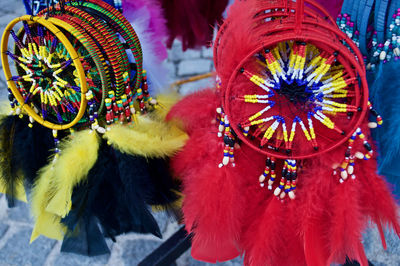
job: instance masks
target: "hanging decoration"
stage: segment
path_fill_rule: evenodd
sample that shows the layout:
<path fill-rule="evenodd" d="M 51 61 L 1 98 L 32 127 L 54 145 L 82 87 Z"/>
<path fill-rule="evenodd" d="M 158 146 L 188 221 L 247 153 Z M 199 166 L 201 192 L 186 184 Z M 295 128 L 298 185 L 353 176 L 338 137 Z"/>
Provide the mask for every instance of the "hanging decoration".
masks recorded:
<path fill-rule="evenodd" d="M 397 207 L 384 180 L 376 172 L 376 150 L 369 132 L 370 128 L 382 124 L 382 119 L 369 101 L 368 85 L 362 55 L 354 42 L 336 26 L 335 20 L 315 1 L 237 1 L 230 9 L 227 18 L 218 33 L 214 45 L 214 59 L 217 75 L 217 88 L 190 95 L 172 108 L 167 118 L 181 119 L 190 137 L 185 147 L 172 161 L 174 172 L 183 178 L 183 211 L 186 228 L 192 235 L 192 257 L 209 262 L 226 261 L 243 253 L 245 265 L 326 265 L 345 262 L 346 258 L 368 265 L 361 241 L 363 231 L 371 219 L 378 227 L 385 247 L 382 225 L 390 225 L 399 234 Z M 368 122 L 368 114 L 375 117 L 375 121 Z"/>
<path fill-rule="evenodd" d="M 0 126 L 0 150 L 2 159 L 0 173 L 0 190 L 6 194 L 10 206 L 15 206 L 15 199 L 26 200 L 25 187 L 28 193 L 35 223 L 31 238 L 32 242 L 40 235 L 63 240 L 62 251 L 91 255 L 109 253 L 104 237 L 110 237 L 114 242 L 117 235 L 130 232 L 149 233 L 161 237 L 161 232 L 150 210 L 153 205 L 176 212 L 178 182 L 171 177 L 168 170 L 168 158 L 184 145 L 186 135 L 172 124 L 163 122 L 167 108 L 150 96 L 146 72 L 143 68 L 143 59 L 141 45 L 134 29 L 118 10 L 101 1 L 92 0 L 87 1 L 61 1 L 41 11 L 35 16 L 23 16 L 15 19 L 8 24 L 4 32 L 1 45 L 3 67 L 9 89 L 10 113 L 2 116 Z"/>
<path fill-rule="evenodd" d="M 397 162 L 399 156 L 400 144 L 396 136 L 400 133 L 397 125 L 398 101 L 396 90 L 399 88 L 396 75 L 393 75 L 398 67 L 400 52 L 400 38 L 399 34 L 400 20 L 400 1 L 366 1 L 364 6 L 360 6 L 357 1 L 352 1 L 348 0 L 343 3 L 342 12 L 337 19 L 337 23 L 341 30 L 345 32 L 359 47 L 363 54 L 363 58 L 366 66 L 367 78 L 370 88 L 370 101 L 373 103 L 372 118 L 377 116 L 378 111 L 380 115 L 375 123 L 374 118 L 371 124 L 373 136 L 379 150 L 378 163 L 378 167 L 379 173 L 385 176 L 393 185 L 394 190 L 397 196 L 400 194 L 398 183 L 399 178 Z M 391 98 L 386 96 L 391 94 Z"/>

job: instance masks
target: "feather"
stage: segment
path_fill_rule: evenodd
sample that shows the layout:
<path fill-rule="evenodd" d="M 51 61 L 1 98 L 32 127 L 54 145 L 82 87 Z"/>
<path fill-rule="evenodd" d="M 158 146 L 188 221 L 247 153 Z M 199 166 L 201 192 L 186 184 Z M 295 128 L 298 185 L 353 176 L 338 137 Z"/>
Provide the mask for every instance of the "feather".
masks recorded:
<path fill-rule="evenodd" d="M 184 192 L 183 211 L 185 215 L 185 220 L 186 228 L 189 233 L 193 233 L 192 244 L 192 256 L 196 259 L 213 263 L 220 261 L 230 260 L 239 255 L 239 251 L 235 243 L 239 239 L 240 225 L 238 218 L 238 211 L 241 212 L 236 204 L 240 203 L 241 199 L 236 190 L 240 188 L 234 184 L 237 180 L 230 179 L 227 173 L 227 169 L 218 169 L 218 159 L 221 158 L 221 148 L 218 144 L 217 137 L 209 132 L 200 131 L 202 138 L 199 137 L 195 139 L 195 144 L 199 149 L 202 145 L 204 150 L 202 157 L 193 155 L 191 165 L 198 164 L 202 167 L 187 167 L 192 169 L 190 174 L 182 176 L 184 184 Z M 223 190 L 224 197 L 219 196 Z"/>
<path fill-rule="evenodd" d="M 23 186 L 23 177 L 16 166 L 13 162 L 13 154 L 15 151 L 13 148 L 15 137 L 15 132 L 20 130 L 24 130 L 23 126 L 21 127 L 22 121 L 16 116 L 7 116 L 1 118 L 0 123 L 0 154 L 1 152 L 0 161 L 0 192 L 6 194 L 9 206 L 12 207 L 15 205 L 14 199 L 18 199 L 26 202 L 26 197 L 25 190 Z"/>
<path fill-rule="evenodd" d="M 30 241 L 31 244 L 35 240 L 41 235 L 54 239 L 61 240 L 66 232 L 66 228 L 60 223 L 60 217 L 46 211 L 47 202 L 50 196 L 49 193 L 49 189 L 51 186 L 52 179 L 55 173 L 55 171 L 51 164 L 49 164 L 41 169 L 39 172 L 40 178 L 36 182 L 32 190 L 31 201 L 31 211 L 34 218 L 35 222 Z"/>
<path fill-rule="evenodd" d="M 93 224 L 93 216 L 98 221 L 102 228 L 104 235 L 113 239 L 118 235 L 131 232 L 148 233 L 161 237 L 159 228 L 149 209 L 148 204 L 160 204 L 164 206 L 176 201 L 177 197 L 173 191 L 176 187 L 171 178 L 166 172 L 166 162 L 162 159 L 134 156 L 121 152 L 109 145 L 103 140 L 100 146 L 98 158 L 88 175 L 87 182 L 81 183 L 73 189 L 72 206 L 70 213 L 61 221 L 68 227 L 69 231 L 65 238 L 63 246 L 64 251 L 90 255 L 94 252 L 100 254 L 108 253 L 108 248 L 102 244 L 103 238 Z M 90 234 L 86 231 L 91 228 Z"/>
<path fill-rule="evenodd" d="M 149 232 L 161 238 L 161 233 L 157 223 L 145 204 L 146 193 L 151 185 L 151 183 L 149 184 L 148 172 L 147 172 L 145 159 L 142 157 L 134 157 L 115 150 L 115 155 L 118 163 L 119 173 L 122 183 L 121 193 L 122 199 L 125 203 L 130 214 L 133 223 L 137 226 L 141 226 L 140 232 L 146 233 Z"/>
<path fill-rule="evenodd" d="M 224 11 L 228 3 L 228 0 L 215 1 L 211 0 L 203 1 L 205 0 L 182 0 L 178 1 L 158 0 L 162 5 L 165 12 L 165 16 L 167 20 L 167 25 L 169 32 L 169 37 L 166 45 L 171 48 L 174 39 L 181 39 L 183 51 L 189 48 L 198 48 L 202 46 L 207 45 L 211 42 L 213 35 L 213 28 L 215 24 L 220 22 Z"/>
<path fill-rule="evenodd" d="M 57 215 L 63 218 L 69 212 L 71 205 L 71 197 L 74 186 L 85 180 L 90 170 L 94 165 L 97 159 L 99 144 L 99 139 L 96 133 L 90 130 L 84 130 L 73 134 L 69 140 L 60 143 L 60 147 L 61 153 L 53 165 L 54 173 L 51 186 L 49 193 L 51 197 L 46 208 L 46 211 Z"/>
<path fill-rule="evenodd" d="M 124 0 L 123 3 L 124 15 L 132 25 L 140 41 L 143 54 L 143 66 L 147 73 L 150 92 L 156 94 L 168 87 L 170 81 L 168 78 L 168 71 L 162 62 L 167 58 L 167 51 L 164 43 L 167 37 L 167 31 L 161 7 L 155 0 Z"/>
<path fill-rule="evenodd" d="M 89 256 L 96 256 L 111 253 L 100 230 L 98 226 L 96 218 L 93 216 L 88 217 L 84 217 L 78 226 L 77 231 L 78 229 L 79 233 L 71 233 L 66 235 L 62 243 L 61 250 L 63 252 L 69 252 Z"/>
<path fill-rule="evenodd" d="M 216 123 L 215 116 L 216 118 L 216 109 L 219 104 L 218 94 L 212 89 L 208 89 L 193 93 L 189 95 L 184 98 L 171 108 L 166 118 L 168 120 L 176 120 L 181 121 L 186 132 L 190 135 L 197 129 L 202 128 L 209 128 L 212 123 Z"/>
<path fill-rule="evenodd" d="M 64 227 L 60 224 L 60 220 L 67 215 L 71 207 L 71 196 L 74 187 L 85 179 L 89 171 L 93 166 L 96 161 L 99 144 L 97 134 L 88 130 L 84 130 L 76 133 L 70 139 L 60 143 L 61 153 L 56 160 L 51 162 L 39 171 L 39 177 L 32 190 L 32 212 L 35 219 L 35 226 L 32 234 L 31 243 L 41 234 L 51 238 L 60 239 L 65 231 Z"/>
<path fill-rule="evenodd" d="M 144 117 L 139 117 L 139 126 L 129 127 L 115 125 L 109 128 L 111 129 L 105 133 L 104 136 L 112 146 L 124 153 L 140 155 L 146 157 L 155 157 L 166 158 L 171 156 L 184 145 L 187 138 L 186 133 L 171 125 Z"/>
<path fill-rule="evenodd" d="M 252 174 L 257 175 L 261 169 L 254 168 L 251 172 L 246 166 L 253 160 L 261 162 L 263 157 L 248 149 L 246 151 L 247 156 L 238 149 L 237 154 L 237 167 L 218 168 L 218 161 L 222 159 L 222 140 L 217 137 L 215 126 L 210 123 L 214 116 L 207 117 L 203 114 L 206 121 L 198 120 L 199 124 L 206 125 L 208 120 L 208 127 L 198 128 L 192 133 L 189 140 L 182 151 L 174 157 L 171 165 L 174 172 L 182 178 L 184 187 L 183 211 L 186 228 L 189 233 L 193 233 L 192 242 L 192 256 L 196 259 L 213 263 L 232 259 L 240 254 L 240 249 L 238 245 L 241 229 L 241 223 L 246 211 L 242 188 L 243 177 Z M 179 113 L 185 113 L 184 111 L 174 110 Z M 189 118 L 187 114 L 187 118 L 194 121 L 194 118 Z M 188 101 L 187 97 L 182 101 Z M 211 109 L 215 110 L 216 105 Z M 179 104 L 175 108 L 180 108 Z"/>
<path fill-rule="evenodd" d="M 330 14 L 332 18 L 336 18 L 339 14 L 341 10 L 342 6 L 344 0 L 337 0 L 333 1 L 329 0 L 316 0 L 317 4 L 318 3 L 327 10 Z"/>
<path fill-rule="evenodd" d="M 170 93 L 166 94 L 161 94 L 157 95 L 157 101 L 159 105 L 153 112 L 149 113 L 152 117 L 153 118 L 157 120 L 164 121 L 168 113 L 171 109 L 181 98 L 181 96 L 177 93 Z"/>
<path fill-rule="evenodd" d="M 394 71 L 398 69 L 398 61 L 391 61 L 379 65 L 370 89 L 371 93 L 370 97 L 375 109 L 380 113 L 384 121 L 382 127 L 374 130 L 373 135 L 377 143 L 379 150 L 379 155 L 378 159 L 379 165 L 379 173 L 387 177 L 392 177 L 396 185 L 396 177 L 399 178 L 399 168 L 397 163 L 400 158 L 400 131 L 398 114 L 400 110 L 398 103 L 400 101 L 399 94 L 395 91 L 400 87 L 399 84 L 400 80 L 393 76 Z M 391 95 L 391 97 L 387 97 L 387 95 Z"/>

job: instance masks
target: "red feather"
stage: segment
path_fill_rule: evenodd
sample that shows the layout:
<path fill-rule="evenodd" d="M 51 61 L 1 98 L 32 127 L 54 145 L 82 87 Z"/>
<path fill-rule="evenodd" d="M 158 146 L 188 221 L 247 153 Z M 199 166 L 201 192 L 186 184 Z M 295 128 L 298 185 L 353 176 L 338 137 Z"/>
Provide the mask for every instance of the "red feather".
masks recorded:
<path fill-rule="evenodd" d="M 184 98 L 171 108 L 167 116 L 167 120 L 177 119 L 183 122 L 183 125 L 186 131 L 189 135 L 193 133 L 196 129 L 203 128 L 208 128 L 212 125 L 216 123 L 216 108 L 220 106 L 220 100 L 217 92 L 213 89 L 207 89 L 189 95 Z M 217 131 L 217 127 L 213 126 L 213 130 Z"/>
<path fill-rule="evenodd" d="M 162 5 L 165 12 L 165 16 L 167 20 L 167 26 L 169 30 L 169 37 L 167 43 L 168 47 L 171 47 L 174 39 L 180 39 L 182 42 L 183 51 L 189 48 L 198 48 L 205 45 L 209 45 L 213 36 L 213 26 L 221 21 L 223 12 L 228 4 L 228 0 L 221 0 L 217 1 L 211 0 L 158 0 Z"/>

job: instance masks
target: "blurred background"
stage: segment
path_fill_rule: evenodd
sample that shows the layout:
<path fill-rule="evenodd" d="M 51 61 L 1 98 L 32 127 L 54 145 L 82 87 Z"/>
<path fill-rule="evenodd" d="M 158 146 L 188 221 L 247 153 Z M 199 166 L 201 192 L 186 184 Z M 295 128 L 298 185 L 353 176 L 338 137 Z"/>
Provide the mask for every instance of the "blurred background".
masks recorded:
<path fill-rule="evenodd" d="M 158 239 L 153 236 L 147 235 L 129 234 L 118 237 L 116 243 L 109 243 L 112 254 L 95 257 L 88 257 L 72 254 L 60 253 L 61 242 L 41 237 L 33 243 L 29 244 L 32 227 L 28 204 L 20 203 L 16 208 L 8 209 L 5 197 L 0 194 L 0 266 L 7 265 L 72 265 L 119 265 L 136 265 L 170 236 L 179 229 L 179 225 L 164 213 L 155 214 L 163 234 L 163 239 Z M 168 59 L 164 62 L 171 82 L 187 78 L 196 75 L 208 73 L 213 70 L 212 49 L 206 48 L 199 50 L 188 50 L 183 53 L 180 41 L 175 41 L 172 47 L 168 52 Z M 386 232 L 388 247 L 386 251 L 382 248 L 377 229 L 369 229 L 364 236 L 364 244 L 366 248 L 368 259 L 375 265 L 400 265 L 400 242 L 395 234 Z M 25 14 L 25 10 L 21 0 L 0 0 L 0 33 L 2 34 L 4 29 L 9 22 L 16 17 Z M 177 88 L 181 94 L 185 95 L 203 88 L 213 86 L 212 78 L 185 84 Z M 212 265 L 194 260 L 190 257 L 190 252 L 186 252 L 176 263 L 180 266 L 195 266 Z M 6 101 L 7 89 L 2 67 L 0 62 L 0 102 Z M 225 266 L 237 266 L 242 265 L 240 257 L 232 261 L 218 264 Z"/>

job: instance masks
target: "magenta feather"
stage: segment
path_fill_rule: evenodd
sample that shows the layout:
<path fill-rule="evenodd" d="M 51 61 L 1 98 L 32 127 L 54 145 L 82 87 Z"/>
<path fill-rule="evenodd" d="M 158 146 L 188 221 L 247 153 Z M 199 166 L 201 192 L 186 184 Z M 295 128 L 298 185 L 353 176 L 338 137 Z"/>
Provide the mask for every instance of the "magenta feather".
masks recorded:
<path fill-rule="evenodd" d="M 164 44 L 167 37 L 167 31 L 165 19 L 161 8 L 157 1 L 153 0 L 123 0 L 123 6 L 124 14 L 133 27 L 140 40 L 143 53 L 143 67 L 147 72 L 149 83 L 149 87 L 151 92 L 156 94 L 167 88 L 169 83 L 168 76 L 168 71 L 162 63 L 167 57 L 167 50 Z"/>

